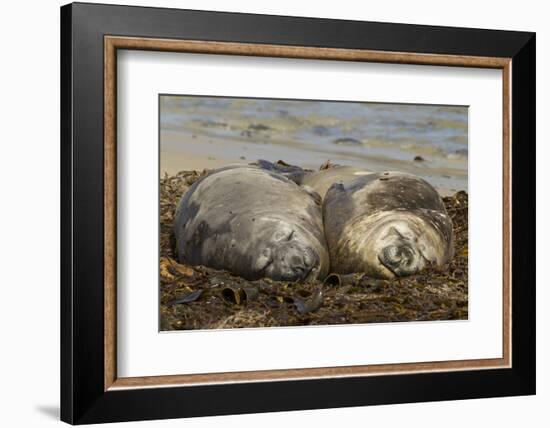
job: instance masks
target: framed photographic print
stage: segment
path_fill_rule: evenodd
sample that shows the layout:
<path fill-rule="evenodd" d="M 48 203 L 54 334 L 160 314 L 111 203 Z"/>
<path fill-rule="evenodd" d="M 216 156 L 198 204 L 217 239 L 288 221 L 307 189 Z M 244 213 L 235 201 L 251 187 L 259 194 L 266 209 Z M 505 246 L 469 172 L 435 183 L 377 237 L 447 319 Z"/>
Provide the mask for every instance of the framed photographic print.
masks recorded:
<path fill-rule="evenodd" d="M 535 37 L 532 33 L 76 3 L 61 7 L 61 185 L 62 189 L 61 420 L 75 424 L 535 394 Z"/>

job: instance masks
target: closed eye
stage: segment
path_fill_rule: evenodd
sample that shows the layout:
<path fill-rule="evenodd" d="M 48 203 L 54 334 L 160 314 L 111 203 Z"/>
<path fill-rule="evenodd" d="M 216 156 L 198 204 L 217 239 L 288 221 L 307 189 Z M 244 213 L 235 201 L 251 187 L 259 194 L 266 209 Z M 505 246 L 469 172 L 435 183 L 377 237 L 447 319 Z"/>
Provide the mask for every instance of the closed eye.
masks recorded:
<path fill-rule="evenodd" d="M 396 229 L 397 228 L 392 226 L 392 227 L 389 228 L 388 232 L 384 238 L 382 239 L 385 239 L 391 236 L 396 236 L 400 238 L 401 239 L 405 239 L 405 237 Z"/>
<path fill-rule="evenodd" d="M 294 230 L 283 229 L 283 230 L 277 232 L 274 237 L 274 240 L 279 242 L 282 241 L 290 241 L 292 238 L 294 234 Z"/>

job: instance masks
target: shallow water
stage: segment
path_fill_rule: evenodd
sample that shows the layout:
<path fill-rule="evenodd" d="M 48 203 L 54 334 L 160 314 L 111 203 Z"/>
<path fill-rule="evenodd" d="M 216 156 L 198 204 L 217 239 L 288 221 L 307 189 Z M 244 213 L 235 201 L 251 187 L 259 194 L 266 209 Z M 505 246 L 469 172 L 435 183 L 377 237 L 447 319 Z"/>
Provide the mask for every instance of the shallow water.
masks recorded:
<path fill-rule="evenodd" d="M 468 122 L 468 107 L 425 105 L 260 99 L 188 96 L 160 96 L 160 128 L 161 172 L 175 173 L 180 170 L 211 168 L 234 162 L 250 162 L 261 158 L 272 161 L 281 160 L 315 170 L 326 160 L 341 164 L 358 166 L 372 171 L 397 170 L 420 175 L 437 187 L 456 190 L 467 190 Z M 420 156 L 423 160 L 415 161 Z"/>

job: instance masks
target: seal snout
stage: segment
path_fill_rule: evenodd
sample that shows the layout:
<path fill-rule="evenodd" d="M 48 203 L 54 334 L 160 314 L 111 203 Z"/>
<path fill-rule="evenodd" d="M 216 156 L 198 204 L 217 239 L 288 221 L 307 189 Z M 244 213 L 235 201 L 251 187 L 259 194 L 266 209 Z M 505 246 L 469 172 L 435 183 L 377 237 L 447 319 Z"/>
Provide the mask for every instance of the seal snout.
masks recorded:
<path fill-rule="evenodd" d="M 290 270 L 296 275 L 296 280 L 302 280 L 307 278 L 307 277 L 315 266 L 316 256 L 311 248 L 305 248 L 295 253 L 290 253 L 288 257 L 288 266 Z"/>
<path fill-rule="evenodd" d="M 279 262 L 279 268 L 281 279 L 289 281 L 302 281 L 307 279 L 318 263 L 318 257 L 312 248 L 295 243 L 280 249 L 281 256 Z"/>
<path fill-rule="evenodd" d="M 380 262 L 393 273 L 397 276 L 404 276 L 414 274 L 418 270 L 415 261 L 416 258 L 414 250 L 408 245 L 387 245 L 381 252 L 379 256 Z"/>

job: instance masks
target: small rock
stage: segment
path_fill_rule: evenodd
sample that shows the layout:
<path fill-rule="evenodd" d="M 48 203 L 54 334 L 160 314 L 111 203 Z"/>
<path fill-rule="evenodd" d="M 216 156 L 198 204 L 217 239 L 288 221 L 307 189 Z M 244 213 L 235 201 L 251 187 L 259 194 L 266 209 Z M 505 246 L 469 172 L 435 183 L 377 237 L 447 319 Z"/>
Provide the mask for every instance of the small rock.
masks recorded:
<path fill-rule="evenodd" d="M 256 131 L 265 131 L 271 129 L 270 127 L 262 124 L 252 124 L 247 127 L 251 130 Z"/>
<path fill-rule="evenodd" d="M 340 138 L 336 139 L 331 143 L 338 145 L 357 146 L 362 146 L 362 142 L 359 140 L 354 138 L 346 137 L 344 138 Z"/>
<path fill-rule="evenodd" d="M 326 127 L 321 125 L 316 125 L 318 126 L 314 126 L 312 129 L 313 134 L 319 136 L 326 136 L 330 134 L 330 130 Z"/>
<path fill-rule="evenodd" d="M 447 158 L 452 159 L 460 159 L 467 158 L 468 154 L 468 149 L 464 148 L 462 149 L 458 149 L 447 155 Z"/>

